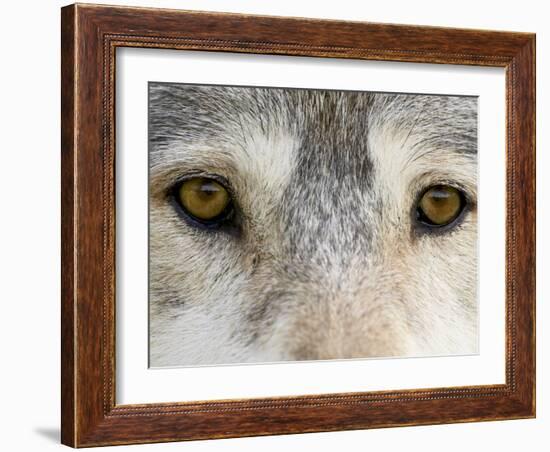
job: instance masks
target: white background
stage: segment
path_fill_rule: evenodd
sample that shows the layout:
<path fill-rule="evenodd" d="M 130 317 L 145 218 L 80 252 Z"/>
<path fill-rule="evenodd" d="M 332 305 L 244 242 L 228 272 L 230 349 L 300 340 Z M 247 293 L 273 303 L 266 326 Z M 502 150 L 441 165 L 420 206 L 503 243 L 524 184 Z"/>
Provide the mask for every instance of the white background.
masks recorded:
<path fill-rule="evenodd" d="M 117 360 L 116 397 L 119 404 L 204 400 L 435 387 L 499 384 L 504 383 L 505 317 L 504 267 L 505 245 L 505 78 L 503 69 L 478 67 L 355 61 L 261 55 L 218 54 L 210 52 L 188 52 L 152 49 L 117 49 L 116 99 L 117 149 L 117 301 Z M 479 278 L 479 353 L 470 356 L 347 360 L 317 362 L 283 363 L 163 369 L 149 369 L 147 363 L 148 319 L 148 212 L 147 207 L 148 139 L 147 135 L 148 101 L 147 83 L 152 80 L 176 82 L 383 91 L 417 93 L 477 95 L 478 99 L 479 140 L 478 145 L 479 180 L 478 184 Z"/>
<path fill-rule="evenodd" d="M 1 167 L 2 221 L 0 225 L 0 269 L 2 277 L 2 323 L 0 330 L 3 357 L 0 392 L 1 449 L 12 451 L 22 450 L 39 451 L 60 449 L 59 443 L 59 279 L 59 204 L 59 9 L 62 1 L 23 1 L 3 4 L 1 36 L 2 55 L 1 88 Z M 550 88 L 550 33 L 547 29 L 548 14 L 541 1 L 468 1 L 443 3 L 436 1 L 359 2 L 350 0 L 307 2 L 294 0 L 273 2 L 249 1 L 117 1 L 122 4 L 357 20 L 511 30 L 537 32 L 538 130 L 538 276 L 547 273 L 547 255 L 550 242 L 544 232 L 550 228 L 550 218 L 542 203 L 550 197 L 550 179 L 543 176 L 550 163 L 548 152 L 550 132 L 541 125 L 549 123 Z M 314 448 L 324 450 L 370 450 L 455 451 L 492 449 L 502 451 L 528 450 L 543 451 L 549 446 L 541 441 L 550 429 L 550 417 L 547 381 L 549 335 L 541 328 L 548 320 L 549 309 L 544 303 L 549 287 L 548 278 L 540 277 L 538 281 L 537 341 L 538 407 L 537 420 L 530 420 L 359 431 L 140 446 L 119 447 L 115 450 L 182 450 L 201 451 L 224 450 L 246 451 Z"/>

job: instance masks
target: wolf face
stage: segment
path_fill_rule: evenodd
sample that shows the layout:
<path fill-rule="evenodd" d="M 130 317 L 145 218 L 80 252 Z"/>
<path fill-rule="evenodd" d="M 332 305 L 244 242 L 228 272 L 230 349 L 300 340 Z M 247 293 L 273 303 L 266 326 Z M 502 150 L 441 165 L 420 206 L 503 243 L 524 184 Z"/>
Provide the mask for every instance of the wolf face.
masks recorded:
<path fill-rule="evenodd" d="M 464 97 L 263 88 L 197 86 L 160 83 L 149 83 L 150 188 L 150 365 L 165 366 L 400 356 L 467 354 L 477 352 L 477 249 L 476 245 L 477 99 Z M 221 221 L 202 224 L 178 206 L 177 187 L 192 178 L 212 181 L 213 186 L 224 188 L 231 209 Z M 449 224 L 432 224 L 422 217 L 424 195 L 434 188 L 452 193 L 461 202 L 460 210 Z"/>

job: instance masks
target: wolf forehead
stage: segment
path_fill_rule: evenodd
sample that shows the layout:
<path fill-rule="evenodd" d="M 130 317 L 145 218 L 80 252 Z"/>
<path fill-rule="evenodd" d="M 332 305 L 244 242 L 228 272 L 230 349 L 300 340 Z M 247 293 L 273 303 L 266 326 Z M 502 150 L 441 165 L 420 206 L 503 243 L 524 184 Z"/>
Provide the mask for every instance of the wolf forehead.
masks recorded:
<path fill-rule="evenodd" d="M 212 139 L 222 143 L 241 144 L 251 129 L 263 133 L 267 137 L 280 134 L 281 129 L 300 141 L 302 151 L 307 152 L 317 145 L 317 153 L 321 151 L 337 154 L 338 160 L 348 157 L 357 162 L 369 157 L 367 136 L 372 129 L 391 128 L 407 132 L 410 140 L 409 147 L 440 148 L 466 153 L 476 153 L 477 125 L 477 101 L 476 97 L 458 96 L 424 95 L 272 88 L 204 86 L 163 83 L 149 83 L 150 137 L 153 157 L 161 158 L 159 151 L 174 142 L 183 141 Z"/>
<path fill-rule="evenodd" d="M 149 119 L 150 163 L 153 170 L 171 166 L 179 160 L 184 164 L 190 164 L 192 160 L 206 165 L 221 158 L 221 165 L 241 166 L 244 160 L 261 160 L 273 171 L 293 168 L 300 173 L 295 175 L 301 178 L 329 175 L 335 179 L 359 179 L 363 185 L 370 180 L 374 162 L 395 160 L 401 167 L 433 153 L 439 153 L 439 157 L 451 154 L 458 154 L 475 160 L 477 149 L 477 98 L 461 96 L 423 95 L 273 88 L 205 86 L 163 83 L 149 83 Z"/>

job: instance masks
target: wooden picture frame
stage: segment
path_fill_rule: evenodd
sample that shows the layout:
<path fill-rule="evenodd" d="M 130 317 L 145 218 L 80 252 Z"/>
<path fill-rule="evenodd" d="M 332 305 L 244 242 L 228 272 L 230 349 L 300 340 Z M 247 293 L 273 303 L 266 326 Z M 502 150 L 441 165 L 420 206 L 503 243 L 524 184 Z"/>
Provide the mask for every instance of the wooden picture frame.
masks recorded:
<path fill-rule="evenodd" d="M 62 9 L 62 361 L 62 443 L 76 447 L 218 438 L 492 420 L 530 418 L 535 416 L 535 34 L 366 23 L 74 4 Z M 501 67 L 506 69 L 506 384 L 497 385 L 334 394 L 310 396 L 133 405 L 115 404 L 115 177 L 114 170 L 115 148 L 114 120 L 115 50 L 119 47 L 139 47 L 285 55 Z"/>

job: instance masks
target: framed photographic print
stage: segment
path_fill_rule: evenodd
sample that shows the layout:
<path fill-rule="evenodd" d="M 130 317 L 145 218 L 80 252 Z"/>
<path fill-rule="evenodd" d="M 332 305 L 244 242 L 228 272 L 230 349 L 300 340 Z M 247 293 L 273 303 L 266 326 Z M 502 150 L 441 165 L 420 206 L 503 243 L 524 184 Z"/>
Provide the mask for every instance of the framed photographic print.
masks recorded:
<path fill-rule="evenodd" d="M 62 8 L 62 443 L 78 447 L 535 417 L 535 38 L 534 34 L 75 4 Z"/>

